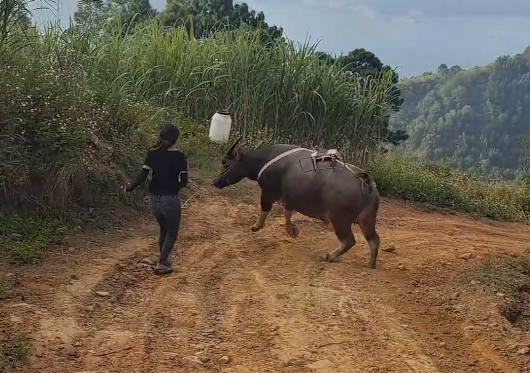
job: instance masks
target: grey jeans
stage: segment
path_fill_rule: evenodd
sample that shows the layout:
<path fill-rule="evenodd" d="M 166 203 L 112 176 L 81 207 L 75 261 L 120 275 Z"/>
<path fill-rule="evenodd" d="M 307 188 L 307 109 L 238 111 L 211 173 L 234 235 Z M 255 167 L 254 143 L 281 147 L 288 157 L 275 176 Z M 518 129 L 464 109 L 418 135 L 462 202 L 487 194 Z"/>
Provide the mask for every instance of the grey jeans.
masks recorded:
<path fill-rule="evenodd" d="M 181 201 L 179 195 L 165 195 L 161 196 L 157 195 L 150 195 L 150 202 L 151 210 L 157 221 L 160 227 L 159 242 L 160 257 L 159 258 L 159 264 L 170 267 L 172 264 L 172 258 L 171 256 L 172 250 L 178 236 L 181 218 Z"/>

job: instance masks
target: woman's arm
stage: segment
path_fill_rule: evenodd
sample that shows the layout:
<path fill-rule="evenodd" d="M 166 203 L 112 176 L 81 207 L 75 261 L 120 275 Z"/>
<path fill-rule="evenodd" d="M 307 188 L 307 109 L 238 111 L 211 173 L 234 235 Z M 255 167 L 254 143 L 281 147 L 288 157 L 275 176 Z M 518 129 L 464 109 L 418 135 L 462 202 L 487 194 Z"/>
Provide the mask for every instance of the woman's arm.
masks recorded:
<path fill-rule="evenodd" d="M 147 177 L 153 166 L 152 155 L 151 157 L 151 152 L 148 152 L 148 153 L 144 162 L 142 169 L 133 182 L 125 190 L 129 192 L 132 191 L 146 180 Z"/>
<path fill-rule="evenodd" d="M 141 184 L 145 181 L 150 171 L 150 170 L 143 168 L 142 169 L 138 175 L 137 176 L 133 183 L 130 184 L 125 190 L 129 192 L 132 191 Z"/>
<path fill-rule="evenodd" d="M 180 188 L 186 187 L 188 183 L 189 180 L 188 175 L 188 169 L 187 160 L 186 156 L 182 153 L 183 157 L 182 158 L 182 163 L 181 170 L 179 173 L 178 177 Z"/>

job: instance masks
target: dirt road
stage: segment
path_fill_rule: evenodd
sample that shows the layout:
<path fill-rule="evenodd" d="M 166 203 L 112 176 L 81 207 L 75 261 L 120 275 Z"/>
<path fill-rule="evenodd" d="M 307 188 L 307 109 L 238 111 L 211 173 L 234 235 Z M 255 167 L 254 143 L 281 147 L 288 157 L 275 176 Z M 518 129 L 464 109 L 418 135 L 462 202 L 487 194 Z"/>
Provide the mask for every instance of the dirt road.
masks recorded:
<path fill-rule="evenodd" d="M 514 327 L 498 314 L 495 299 L 455 278 L 462 270 L 472 267 L 489 255 L 528 255 L 530 231 L 528 227 L 512 224 L 486 224 L 465 217 L 420 212 L 401 203 L 385 202 L 380 213 L 379 228 L 383 247 L 393 252 L 381 251 L 378 270 L 370 270 L 367 266 L 369 251 L 356 226 L 358 245 L 336 263 L 326 263 L 320 258 L 338 244 L 332 232 L 320 223 L 297 214 L 294 218 L 301 231 L 299 238 L 293 240 L 285 233 L 280 209 L 270 217 L 264 230 L 253 234 L 250 229 L 258 214 L 257 195 L 238 200 L 234 191 L 220 194 L 210 191 L 187 207 L 175 261 L 175 274 L 161 278 L 153 275 L 146 263 L 156 258 L 156 226 L 136 227 L 126 234 L 129 238 L 108 247 L 65 251 L 50 255 L 38 268 L 18 275 L 20 297 L 0 305 L 0 314 L 10 325 L 30 332 L 32 337 L 31 364 L 25 371 L 53 373 L 94 372 L 102 373 L 231 372 L 237 373 L 258 372 L 391 372 L 446 373 L 469 372 L 530 372 L 530 355 L 517 353 L 511 345 L 530 343 L 530 333 Z"/>

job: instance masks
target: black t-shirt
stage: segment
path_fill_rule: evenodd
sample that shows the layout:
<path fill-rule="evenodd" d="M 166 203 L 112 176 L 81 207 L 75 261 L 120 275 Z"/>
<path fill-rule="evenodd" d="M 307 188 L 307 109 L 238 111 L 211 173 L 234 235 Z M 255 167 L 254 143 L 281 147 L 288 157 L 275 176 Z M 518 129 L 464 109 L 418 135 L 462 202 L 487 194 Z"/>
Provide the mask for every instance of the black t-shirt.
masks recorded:
<path fill-rule="evenodd" d="M 149 193 L 159 195 L 175 195 L 179 193 L 180 189 L 186 185 L 188 181 L 188 173 L 187 160 L 185 156 L 181 151 L 175 150 L 150 150 L 147 154 L 144 164 L 148 169 L 152 170 L 152 179 L 149 186 Z"/>

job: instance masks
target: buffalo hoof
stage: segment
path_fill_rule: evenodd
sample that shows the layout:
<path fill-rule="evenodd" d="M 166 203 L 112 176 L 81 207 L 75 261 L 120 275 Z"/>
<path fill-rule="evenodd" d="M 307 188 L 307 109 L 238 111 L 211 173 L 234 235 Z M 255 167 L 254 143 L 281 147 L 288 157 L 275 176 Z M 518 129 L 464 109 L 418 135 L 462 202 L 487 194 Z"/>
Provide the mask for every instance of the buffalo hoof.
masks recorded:
<path fill-rule="evenodd" d="M 372 263 L 371 261 L 369 264 L 369 268 L 374 269 L 376 269 L 376 263 L 374 262 Z"/>
<path fill-rule="evenodd" d="M 264 228 L 261 226 L 252 226 L 251 229 L 252 232 L 256 232 Z"/>
<path fill-rule="evenodd" d="M 325 260 L 328 262 L 334 262 L 336 258 L 335 257 L 328 253 L 327 255 L 326 253 Z"/>
<path fill-rule="evenodd" d="M 288 235 L 294 238 L 298 237 L 299 233 L 299 230 L 295 225 L 291 225 L 286 228 Z"/>

